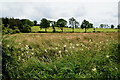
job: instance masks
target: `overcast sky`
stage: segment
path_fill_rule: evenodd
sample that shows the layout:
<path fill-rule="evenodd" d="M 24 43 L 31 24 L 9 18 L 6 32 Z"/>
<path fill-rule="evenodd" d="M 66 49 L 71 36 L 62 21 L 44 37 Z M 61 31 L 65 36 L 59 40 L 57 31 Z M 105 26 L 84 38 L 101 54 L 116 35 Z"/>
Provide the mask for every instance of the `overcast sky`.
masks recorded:
<path fill-rule="evenodd" d="M 67 20 L 67 22 L 69 18 L 73 17 L 81 24 L 84 19 L 88 20 L 89 21 L 94 24 L 95 27 L 97 27 L 101 24 L 103 23 L 111 25 L 112 24 L 117 25 L 118 23 L 118 1 L 120 0 L 0 0 L 0 17 L 8 17 L 23 18 L 28 18 L 28 19 L 40 21 L 42 18 L 46 18 L 51 20 L 55 20 L 55 21 L 59 19 L 59 18 L 63 18 Z"/>

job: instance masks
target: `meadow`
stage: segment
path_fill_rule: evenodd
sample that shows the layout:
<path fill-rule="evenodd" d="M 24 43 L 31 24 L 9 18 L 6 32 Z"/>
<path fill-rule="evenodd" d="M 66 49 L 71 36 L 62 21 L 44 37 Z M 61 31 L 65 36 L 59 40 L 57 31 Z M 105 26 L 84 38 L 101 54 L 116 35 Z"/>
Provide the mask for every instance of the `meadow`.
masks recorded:
<path fill-rule="evenodd" d="M 116 79 L 120 78 L 120 69 L 119 71 L 120 65 L 120 59 L 118 47 L 118 33 L 116 32 L 112 32 L 108 33 L 23 33 L 8 35 L 4 35 L 3 38 L 3 79 L 8 80 L 13 79 L 22 79 L 20 80 L 27 79 L 34 79 L 47 78 L 75 78 L 111 78 Z M 31 29 L 34 31 L 36 29 L 34 26 L 35 29 Z"/>
<path fill-rule="evenodd" d="M 118 30 L 119 29 L 115 29 L 107 28 L 108 29 L 102 28 L 96 28 L 95 31 L 98 32 L 117 32 Z M 31 31 L 34 32 L 44 32 L 46 30 L 43 28 L 40 29 L 40 26 L 33 26 L 32 28 L 31 26 Z M 63 32 L 72 32 L 73 31 L 72 28 L 70 28 L 64 27 L 63 30 Z M 74 32 L 85 32 L 85 30 L 80 28 L 75 28 Z M 53 30 L 52 26 L 51 28 L 50 26 L 48 29 L 47 27 L 47 32 L 52 32 Z M 94 28 L 89 28 L 88 27 L 87 32 L 93 32 L 94 30 Z M 57 32 L 61 32 L 61 29 L 59 27 L 55 27 L 55 28 Z"/>

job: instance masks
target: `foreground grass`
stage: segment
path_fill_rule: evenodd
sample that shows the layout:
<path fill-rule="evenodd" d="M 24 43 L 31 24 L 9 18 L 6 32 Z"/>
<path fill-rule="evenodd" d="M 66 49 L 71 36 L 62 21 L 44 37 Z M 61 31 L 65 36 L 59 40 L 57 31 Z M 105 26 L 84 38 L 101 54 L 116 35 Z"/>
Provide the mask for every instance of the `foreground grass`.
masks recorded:
<path fill-rule="evenodd" d="M 100 28 L 96 28 L 95 31 L 98 32 L 117 32 L 119 30 L 117 29 L 108 29 Z M 32 32 L 40 32 L 38 31 L 44 32 L 46 30 L 44 28 L 40 29 L 40 26 L 33 26 L 32 28 L 31 26 Z M 73 31 L 75 32 L 84 32 L 85 30 L 80 28 L 77 28 Z M 64 32 L 72 32 L 72 30 L 73 32 L 72 28 L 63 28 L 64 30 Z M 89 28 L 88 30 L 87 28 L 87 32 L 93 32 L 94 30 L 94 28 Z M 52 27 L 49 27 L 47 30 L 47 32 L 52 32 L 53 31 Z M 55 28 L 57 32 L 61 32 L 61 29 L 57 27 L 55 27 Z"/>
<path fill-rule="evenodd" d="M 30 79 L 51 78 L 120 78 L 120 74 L 119 69 L 120 65 L 119 64 L 119 58 L 120 58 L 118 50 L 117 33 L 54 33 L 56 34 L 48 33 L 41 33 L 43 34 L 35 33 L 28 33 L 24 34 L 16 34 L 3 36 L 6 37 L 3 41 L 3 63 L 4 61 L 3 68 L 3 78 L 6 79 Z"/>

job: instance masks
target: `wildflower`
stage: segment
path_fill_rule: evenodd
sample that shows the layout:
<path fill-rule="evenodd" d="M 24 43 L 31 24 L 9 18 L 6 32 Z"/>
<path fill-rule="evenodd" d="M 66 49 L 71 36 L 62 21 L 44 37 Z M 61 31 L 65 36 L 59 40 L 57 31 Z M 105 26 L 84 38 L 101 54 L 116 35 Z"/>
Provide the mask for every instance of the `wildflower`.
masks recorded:
<path fill-rule="evenodd" d="M 61 51 L 58 52 L 61 53 Z"/>
<path fill-rule="evenodd" d="M 100 43 L 102 43 L 101 41 Z"/>
<path fill-rule="evenodd" d="M 27 49 L 29 49 L 29 46 L 27 45 L 24 47 Z"/>
<path fill-rule="evenodd" d="M 24 58 L 23 60 L 22 58 L 23 62 L 25 62 Z"/>
<path fill-rule="evenodd" d="M 34 51 L 34 48 L 32 48 L 32 51 Z"/>
<path fill-rule="evenodd" d="M 71 48 L 71 47 L 70 46 L 70 48 Z"/>
<path fill-rule="evenodd" d="M 65 50 L 65 52 L 68 52 L 68 50 Z"/>
<path fill-rule="evenodd" d="M 33 55 L 35 53 L 32 52 L 31 54 Z"/>
<path fill-rule="evenodd" d="M 28 51 L 25 53 L 30 53 Z"/>
<path fill-rule="evenodd" d="M 72 45 L 72 43 L 69 44 Z"/>
<path fill-rule="evenodd" d="M 21 48 L 22 52 L 24 49 L 25 48 Z"/>
<path fill-rule="evenodd" d="M 66 47 L 66 45 L 63 46 Z"/>
<path fill-rule="evenodd" d="M 98 69 L 94 68 L 93 67 L 92 71 L 96 71 Z"/>
<path fill-rule="evenodd" d="M 84 50 L 82 49 L 81 49 L 82 51 Z"/>
<path fill-rule="evenodd" d="M 20 56 L 18 58 L 20 61 Z"/>
<path fill-rule="evenodd" d="M 54 48 L 57 49 L 58 49 L 58 47 Z"/>
<path fill-rule="evenodd" d="M 23 56 L 25 54 L 22 53 L 21 55 Z"/>
<path fill-rule="evenodd" d="M 93 41 L 91 40 L 90 38 L 89 42 Z"/>
<path fill-rule="evenodd" d="M 105 56 L 108 58 L 111 56 L 107 55 Z"/>
<path fill-rule="evenodd" d="M 71 48 L 76 48 L 74 46 Z"/>
<path fill-rule="evenodd" d="M 47 52 L 46 48 L 45 51 L 46 52 Z"/>
<path fill-rule="evenodd" d="M 116 70 L 119 68 L 115 67 Z"/>
<path fill-rule="evenodd" d="M 9 47 L 9 45 L 6 46 Z"/>
<path fill-rule="evenodd" d="M 21 44 L 20 42 L 19 45 Z"/>
<path fill-rule="evenodd" d="M 79 46 L 79 44 L 76 44 L 76 46 Z"/>

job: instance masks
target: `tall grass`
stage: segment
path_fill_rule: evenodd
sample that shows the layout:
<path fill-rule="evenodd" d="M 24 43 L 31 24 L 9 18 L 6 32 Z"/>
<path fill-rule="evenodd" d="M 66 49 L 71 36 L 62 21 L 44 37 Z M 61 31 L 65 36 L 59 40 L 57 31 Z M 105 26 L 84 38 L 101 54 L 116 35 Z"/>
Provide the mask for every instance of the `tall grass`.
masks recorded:
<path fill-rule="evenodd" d="M 28 33 L 30 34 L 16 34 L 8 36 L 3 41 L 3 79 L 30 79 L 51 78 L 113 78 L 117 79 L 120 78 L 120 74 L 119 69 L 120 66 L 119 59 L 120 58 L 118 50 L 117 33 L 95 33 L 97 34 L 91 33 L 63 33 L 62 34 L 58 33 L 54 34 L 50 33 L 49 34 L 45 33 L 41 34 L 36 33 L 38 34 Z"/>

